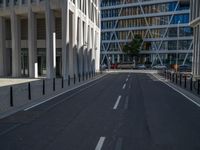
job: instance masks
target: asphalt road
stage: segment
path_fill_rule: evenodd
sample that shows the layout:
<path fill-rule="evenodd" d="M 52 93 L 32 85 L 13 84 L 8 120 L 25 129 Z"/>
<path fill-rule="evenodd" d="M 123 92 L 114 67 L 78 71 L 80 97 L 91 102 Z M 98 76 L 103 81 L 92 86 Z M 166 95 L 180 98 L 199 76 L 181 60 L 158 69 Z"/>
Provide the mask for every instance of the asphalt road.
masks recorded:
<path fill-rule="evenodd" d="M 188 100 L 184 97 L 150 75 L 148 74 L 123 73 L 108 75 L 87 85 L 60 96 L 50 101 L 26 111 L 22 111 L 4 119 L 0 120 L 0 150 L 200 150 L 200 108 Z"/>

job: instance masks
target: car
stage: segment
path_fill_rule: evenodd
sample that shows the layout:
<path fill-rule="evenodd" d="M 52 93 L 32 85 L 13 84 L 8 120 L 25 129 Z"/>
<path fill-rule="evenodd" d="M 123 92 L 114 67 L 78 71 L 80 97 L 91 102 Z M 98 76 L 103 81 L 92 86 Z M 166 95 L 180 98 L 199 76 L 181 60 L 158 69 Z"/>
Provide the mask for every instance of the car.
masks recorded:
<path fill-rule="evenodd" d="M 111 69 L 117 69 L 118 64 L 117 66 L 117 64 L 112 64 L 111 67 Z"/>
<path fill-rule="evenodd" d="M 156 65 L 151 68 L 161 70 L 163 69 L 167 69 L 168 68 L 164 65 L 159 65 L 161 64 L 157 65 Z"/>
<path fill-rule="evenodd" d="M 191 65 L 183 64 L 185 65 L 181 65 L 178 67 L 178 71 L 182 73 L 185 72 L 191 72 L 192 68 Z"/>
<path fill-rule="evenodd" d="M 100 67 L 102 71 L 103 70 L 107 69 L 107 65 L 106 64 L 102 64 Z"/>
<path fill-rule="evenodd" d="M 146 66 L 143 64 L 139 64 L 135 67 L 138 69 L 146 69 Z"/>
<path fill-rule="evenodd" d="M 133 64 L 135 63 L 130 62 L 128 63 L 124 63 L 118 64 L 117 68 L 120 69 L 133 69 L 135 65 Z"/>

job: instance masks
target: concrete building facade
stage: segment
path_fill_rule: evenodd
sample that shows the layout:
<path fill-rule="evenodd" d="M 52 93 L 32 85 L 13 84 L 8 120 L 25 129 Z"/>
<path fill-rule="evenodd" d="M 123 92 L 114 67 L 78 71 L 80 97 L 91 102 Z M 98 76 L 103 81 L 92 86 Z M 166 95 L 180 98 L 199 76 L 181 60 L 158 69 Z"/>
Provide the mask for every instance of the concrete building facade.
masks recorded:
<path fill-rule="evenodd" d="M 126 43 L 131 41 L 135 35 L 141 35 L 144 41 L 141 46 L 140 63 L 146 63 L 152 66 L 159 64 L 170 66 L 177 63 L 180 65 L 185 64 L 192 65 L 192 56 L 193 42 L 192 30 L 189 25 L 189 15 L 190 11 L 189 7 L 189 3 L 182 0 L 102 0 L 101 5 L 101 26 L 102 30 L 101 43 L 101 64 L 106 63 L 105 64 L 109 61 L 114 64 L 126 61 L 130 61 L 127 55 L 123 54 L 123 47 Z"/>
<path fill-rule="evenodd" d="M 40 76 L 44 76 L 48 78 L 52 78 L 58 76 L 66 77 L 74 75 L 91 72 L 99 70 L 100 58 L 100 30 L 99 25 L 100 19 L 99 0 L 0 0 L 0 76 L 5 76 L 20 77 L 24 76 L 34 78 Z"/>
<path fill-rule="evenodd" d="M 194 53 L 193 58 L 193 65 L 192 72 L 194 77 L 200 77 L 200 1 L 198 0 L 190 0 L 191 5 L 191 9 L 190 20 L 191 21 L 190 24 L 193 28 L 194 34 L 194 48 L 193 55 Z"/>

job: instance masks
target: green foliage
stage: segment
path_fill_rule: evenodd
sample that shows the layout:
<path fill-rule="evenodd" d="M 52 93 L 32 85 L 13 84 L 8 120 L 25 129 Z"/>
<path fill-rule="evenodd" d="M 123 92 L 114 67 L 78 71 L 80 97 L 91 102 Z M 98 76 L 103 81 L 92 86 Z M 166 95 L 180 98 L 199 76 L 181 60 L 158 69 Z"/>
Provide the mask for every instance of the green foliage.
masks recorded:
<path fill-rule="evenodd" d="M 139 53 L 141 48 L 141 45 L 143 41 L 142 37 L 139 35 L 135 35 L 135 36 L 130 43 L 127 43 L 123 48 L 123 52 L 129 55 L 134 56 L 138 56 Z"/>

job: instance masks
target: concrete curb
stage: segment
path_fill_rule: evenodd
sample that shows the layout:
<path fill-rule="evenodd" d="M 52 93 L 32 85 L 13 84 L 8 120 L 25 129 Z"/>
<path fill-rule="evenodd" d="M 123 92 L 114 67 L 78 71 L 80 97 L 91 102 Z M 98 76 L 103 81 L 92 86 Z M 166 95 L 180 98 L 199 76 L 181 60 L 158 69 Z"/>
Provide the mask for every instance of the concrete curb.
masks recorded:
<path fill-rule="evenodd" d="M 172 88 L 172 89 L 180 94 L 193 103 L 199 107 L 200 107 L 200 98 L 192 93 L 172 83 L 165 79 L 161 76 L 158 74 L 151 74 L 160 81 L 165 84 L 169 87 Z"/>
<path fill-rule="evenodd" d="M 70 88 L 63 91 L 59 91 L 53 95 L 47 96 L 45 96 L 39 99 L 26 104 L 18 107 L 14 107 L 13 109 L 3 112 L 0 115 L 0 119 L 2 119 L 15 113 L 24 110 L 22 111 L 26 111 L 32 108 L 49 101 L 52 100 L 57 97 L 69 92 L 77 89 L 83 86 L 100 79 L 107 75 L 108 75 L 108 73 L 104 73 L 104 74 L 97 75 L 97 76 L 89 80 L 81 82 L 81 83 L 70 87 Z"/>

